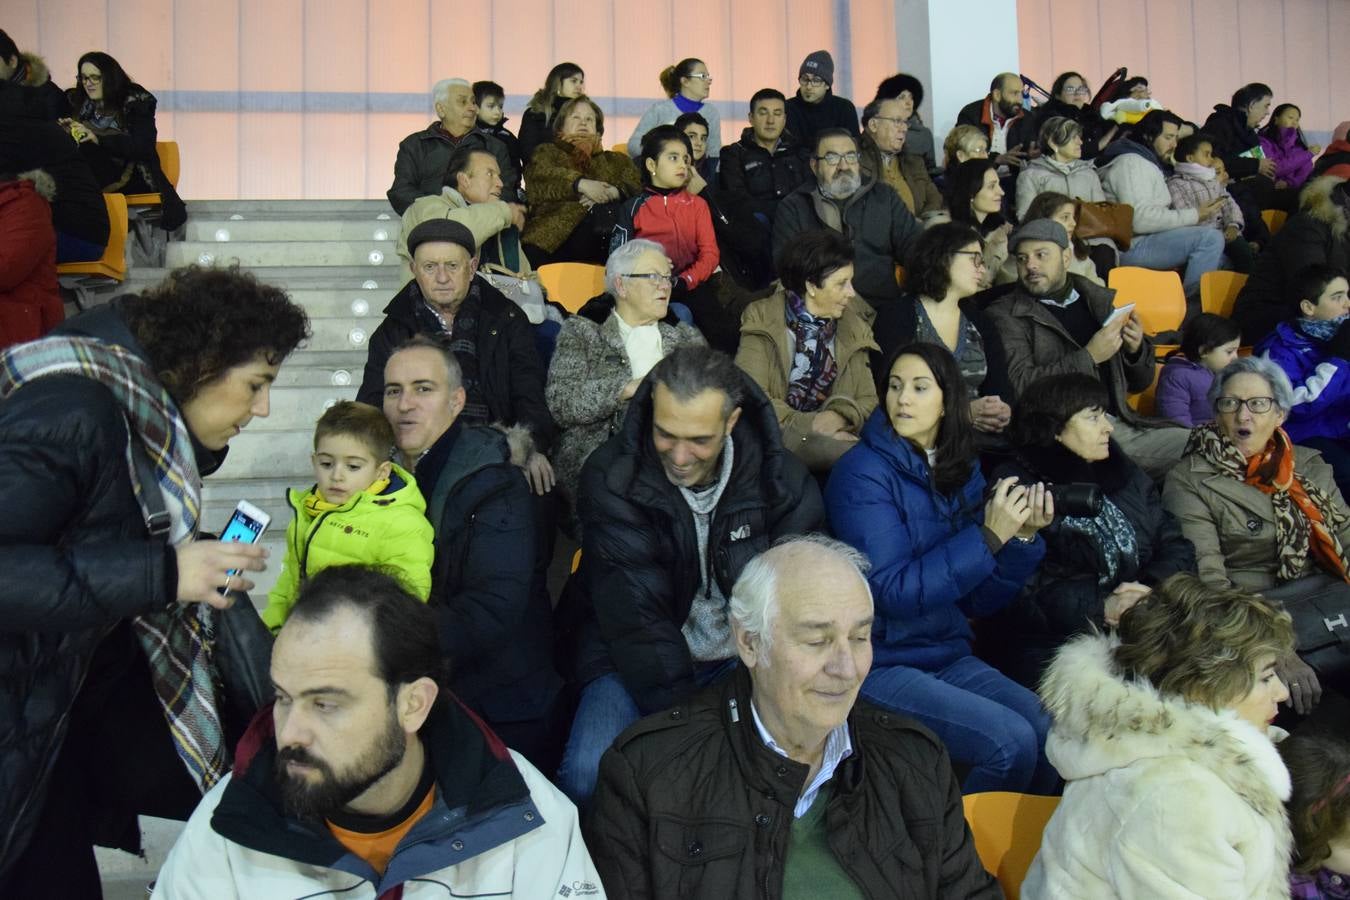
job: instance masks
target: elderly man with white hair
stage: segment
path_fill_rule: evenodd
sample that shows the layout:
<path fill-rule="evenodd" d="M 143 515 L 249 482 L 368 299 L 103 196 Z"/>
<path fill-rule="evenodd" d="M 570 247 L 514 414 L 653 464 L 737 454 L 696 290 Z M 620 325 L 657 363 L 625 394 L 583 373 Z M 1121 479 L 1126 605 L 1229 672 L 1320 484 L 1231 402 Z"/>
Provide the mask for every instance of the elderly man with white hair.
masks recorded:
<path fill-rule="evenodd" d="M 603 759 L 586 835 L 608 896 L 661 898 L 854 897 L 958 898 L 1002 896 L 996 884 L 981 865 L 963 815 L 960 793 L 944 748 L 932 734 L 912 720 L 858 702 L 858 690 L 870 668 L 873 607 L 863 556 L 843 543 L 816 535 L 786 538 L 748 563 L 734 586 L 730 610 L 735 645 L 742 665 L 736 674 L 671 710 L 643 719 L 619 737 Z"/>
<path fill-rule="evenodd" d="M 477 129 L 477 107 L 470 82 L 460 77 L 441 80 L 434 86 L 432 98 L 437 119 L 426 128 L 410 135 L 400 142 L 394 169 L 394 180 L 386 194 L 392 206 L 400 216 L 420 197 L 439 194 L 444 186 L 456 187 L 453 181 L 447 181 L 447 169 L 452 153 L 458 148 L 471 146 L 486 150 L 497 160 L 503 187 L 499 198 L 510 203 L 519 200 L 519 173 L 505 144 L 497 138 Z"/>
<path fill-rule="evenodd" d="M 674 282 L 671 264 L 660 243 L 637 238 L 617 248 L 606 261 L 605 292 L 589 301 L 563 323 L 549 369 L 545 395 L 549 409 L 562 433 L 553 459 L 558 482 L 568 499 L 574 502 L 581 469 L 590 453 L 621 427 L 628 403 L 651 368 L 675 348 L 688 344 L 706 344 L 698 329 L 676 317 L 669 304 Z"/>

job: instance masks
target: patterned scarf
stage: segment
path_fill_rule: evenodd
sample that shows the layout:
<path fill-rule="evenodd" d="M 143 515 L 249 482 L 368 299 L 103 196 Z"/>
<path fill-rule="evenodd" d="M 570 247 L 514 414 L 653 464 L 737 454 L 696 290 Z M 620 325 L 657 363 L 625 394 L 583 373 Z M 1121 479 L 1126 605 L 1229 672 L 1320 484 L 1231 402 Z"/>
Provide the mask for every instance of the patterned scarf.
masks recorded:
<path fill-rule="evenodd" d="M 1123 512 L 1110 498 L 1103 495 L 1102 511 L 1095 517 L 1063 517 L 1062 527 L 1085 535 L 1098 550 L 1102 565 L 1097 578 L 1100 587 L 1112 587 L 1119 582 L 1118 574 L 1123 569 L 1138 569 L 1138 540 L 1134 526 Z"/>
<path fill-rule="evenodd" d="M 1294 448 L 1286 432 L 1278 427 L 1266 449 L 1247 460 L 1215 423 L 1193 429 L 1184 454 L 1197 453 L 1231 478 L 1254 487 L 1271 497 L 1274 510 L 1278 558 L 1277 581 L 1282 584 L 1300 577 L 1310 551 L 1316 562 L 1329 573 L 1348 581 L 1344 550 L 1337 534 L 1346 523 L 1346 518 L 1316 485 L 1304 483 L 1294 472 Z"/>
<path fill-rule="evenodd" d="M 830 389 L 839 371 L 830 350 L 837 328 L 837 320 L 816 318 L 806 309 L 805 300 L 788 290 L 786 309 L 787 326 L 794 337 L 794 348 L 786 398 L 786 403 L 793 409 L 804 412 L 813 412 L 819 409 L 829 397 Z"/>
<path fill-rule="evenodd" d="M 1350 315 L 1345 315 L 1327 320 L 1319 320 L 1306 317 L 1299 317 L 1296 321 L 1296 328 L 1310 338 L 1321 343 L 1329 342 L 1345 322 L 1350 319 Z"/>
<path fill-rule="evenodd" d="M 141 442 L 155 469 L 157 484 L 142 485 L 133 453 L 137 452 L 130 439 L 127 448 L 127 463 L 133 489 L 149 528 L 150 511 L 145 492 L 157 488 L 170 517 L 169 541 L 176 546 L 194 539 L 201 509 L 201 483 L 187 426 L 167 392 L 144 361 L 120 346 L 82 337 L 54 337 L 12 347 L 0 355 L 0 399 L 27 383 L 42 377 L 74 374 L 95 380 L 111 390 L 120 406 L 132 435 Z M 150 664 L 153 684 L 181 759 L 203 793 L 211 788 L 229 767 L 218 709 L 212 661 L 216 624 L 209 605 L 172 603 L 169 607 L 138 617 L 131 623 Z"/>

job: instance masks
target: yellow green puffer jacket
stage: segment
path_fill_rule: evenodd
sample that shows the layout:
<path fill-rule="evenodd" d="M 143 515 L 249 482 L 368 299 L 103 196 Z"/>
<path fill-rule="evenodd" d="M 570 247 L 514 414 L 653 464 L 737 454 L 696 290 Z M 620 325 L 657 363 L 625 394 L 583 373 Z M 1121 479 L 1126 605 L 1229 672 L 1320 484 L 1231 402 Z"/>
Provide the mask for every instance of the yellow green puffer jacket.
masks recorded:
<path fill-rule="evenodd" d="M 278 583 L 271 592 L 261 618 L 275 633 L 283 624 L 306 577 L 333 565 L 360 564 L 387 568 L 412 593 L 424 601 L 430 596 L 434 531 L 425 514 L 426 502 L 412 475 L 394 463 L 388 487 L 379 496 L 361 492 L 339 508 L 313 515 L 307 509 L 306 500 L 317 488 L 288 491 L 288 499 L 295 515 L 286 533 L 286 555 Z"/>

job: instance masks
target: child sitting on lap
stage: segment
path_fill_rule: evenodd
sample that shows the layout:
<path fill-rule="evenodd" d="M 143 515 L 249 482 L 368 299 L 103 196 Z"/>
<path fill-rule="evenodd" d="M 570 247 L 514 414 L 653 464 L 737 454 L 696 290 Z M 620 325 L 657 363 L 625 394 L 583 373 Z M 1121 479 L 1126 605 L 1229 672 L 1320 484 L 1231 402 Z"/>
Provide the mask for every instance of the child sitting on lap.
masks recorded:
<path fill-rule="evenodd" d="M 282 626 L 306 577 L 337 564 L 361 564 L 384 568 L 403 583 L 405 588 L 425 601 L 430 594 L 434 530 L 425 515 L 426 503 L 412 475 L 392 461 L 395 434 L 380 410 L 362 403 L 341 401 L 326 411 L 316 425 L 312 462 L 317 483 L 307 491 L 290 490 L 288 496 L 295 515 L 286 532 L 286 554 L 279 580 L 269 597 L 261 618 L 275 633 Z"/>

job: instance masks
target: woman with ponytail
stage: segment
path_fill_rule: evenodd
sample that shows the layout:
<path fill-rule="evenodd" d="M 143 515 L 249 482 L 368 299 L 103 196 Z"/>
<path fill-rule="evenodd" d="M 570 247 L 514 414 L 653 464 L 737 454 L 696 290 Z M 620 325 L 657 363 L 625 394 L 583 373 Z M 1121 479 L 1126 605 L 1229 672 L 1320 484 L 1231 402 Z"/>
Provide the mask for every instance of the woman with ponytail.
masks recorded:
<path fill-rule="evenodd" d="M 714 164 L 720 155 L 721 139 L 720 117 L 714 105 L 705 102 L 710 93 L 712 78 L 704 62 L 696 58 L 687 58 L 664 69 L 659 76 L 661 85 L 669 99 L 657 102 L 645 112 L 628 142 L 629 157 L 637 158 L 641 152 L 643 136 L 659 125 L 673 124 L 681 114 L 699 112 L 707 122 L 709 130 L 706 155 Z"/>

